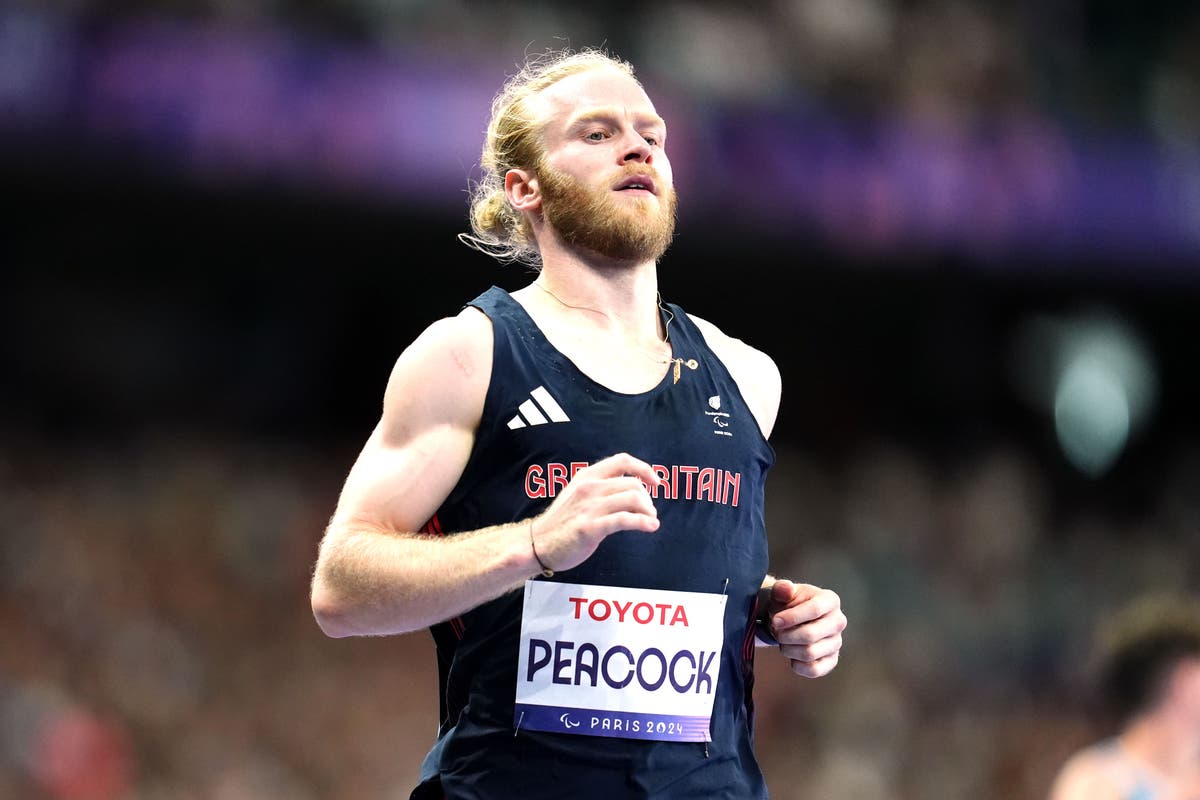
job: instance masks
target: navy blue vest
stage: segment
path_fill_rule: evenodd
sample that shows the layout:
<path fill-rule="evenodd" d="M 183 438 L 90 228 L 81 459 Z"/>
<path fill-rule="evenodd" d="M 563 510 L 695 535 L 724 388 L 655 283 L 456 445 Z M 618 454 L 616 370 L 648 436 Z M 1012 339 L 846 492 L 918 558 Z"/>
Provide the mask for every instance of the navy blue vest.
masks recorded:
<path fill-rule="evenodd" d="M 422 765 L 422 781 L 413 798 L 587 798 L 766 797 L 766 790 L 752 747 L 753 624 L 757 593 L 768 566 L 763 509 L 764 482 L 775 455 L 730 375 L 684 312 L 673 304 L 664 309 L 674 356 L 699 362 L 694 370 L 683 364 L 676 383 L 671 369 L 657 387 L 636 396 L 615 392 L 590 379 L 550 344 L 522 306 L 503 290 L 493 287 L 470 303 L 491 318 L 494 332 L 494 362 L 480 426 L 464 474 L 425 531 L 445 535 L 520 520 L 543 511 L 578 468 L 624 450 L 654 466 L 670 485 L 654 493 L 661 526 L 656 533 L 618 532 L 608 537 L 585 563 L 548 579 L 577 583 L 727 594 L 723 647 L 709 743 L 685 743 L 514 731 L 513 716 L 523 595 L 515 591 L 432 628 L 439 662 L 442 718 L 438 739 Z"/>

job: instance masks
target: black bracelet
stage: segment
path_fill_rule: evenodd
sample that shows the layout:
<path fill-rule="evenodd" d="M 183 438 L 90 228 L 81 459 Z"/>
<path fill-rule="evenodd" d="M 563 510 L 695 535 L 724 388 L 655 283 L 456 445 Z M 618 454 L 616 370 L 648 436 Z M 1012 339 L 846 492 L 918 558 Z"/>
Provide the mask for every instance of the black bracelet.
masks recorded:
<path fill-rule="evenodd" d="M 760 618 L 755 620 L 755 630 L 756 638 L 765 645 L 770 646 L 779 646 L 779 642 L 771 632 L 769 622 Z"/>
<path fill-rule="evenodd" d="M 536 560 L 541 568 L 541 574 L 545 577 L 549 578 L 554 576 L 555 572 L 543 562 L 537 552 L 533 534 L 533 519 L 531 516 L 529 526 L 531 547 Z"/>

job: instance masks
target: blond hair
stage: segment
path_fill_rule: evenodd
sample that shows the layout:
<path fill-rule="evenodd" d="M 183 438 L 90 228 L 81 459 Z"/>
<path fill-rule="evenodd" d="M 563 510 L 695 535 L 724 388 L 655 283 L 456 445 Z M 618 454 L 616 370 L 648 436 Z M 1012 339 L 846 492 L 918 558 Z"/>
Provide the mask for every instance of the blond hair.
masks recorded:
<path fill-rule="evenodd" d="M 538 169 L 544 153 L 539 120 L 531 112 L 529 100 L 540 92 L 569 76 L 598 68 L 614 68 L 633 78 L 635 72 L 630 64 L 596 49 L 554 50 L 530 57 L 520 71 L 508 79 L 494 99 L 481 158 L 482 178 L 471 189 L 469 216 L 472 233 L 459 235 L 461 241 L 504 262 L 518 261 L 537 267 L 540 263 L 540 257 L 529 222 L 509 204 L 505 191 L 505 174 L 512 169 Z"/>

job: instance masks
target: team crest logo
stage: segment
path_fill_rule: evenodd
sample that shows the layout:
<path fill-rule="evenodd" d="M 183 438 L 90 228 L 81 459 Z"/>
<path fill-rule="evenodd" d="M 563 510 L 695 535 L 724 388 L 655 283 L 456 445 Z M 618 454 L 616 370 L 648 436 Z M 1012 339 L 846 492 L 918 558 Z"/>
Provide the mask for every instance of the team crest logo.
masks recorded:
<path fill-rule="evenodd" d="M 731 437 L 732 433 L 728 430 L 731 420 L 731 415 L 727 412 L 721 410 L 721 399 L 719 395 L 714 395 L 709 397 L 707 402 L 711 410 L 703 413 L 710 418 L 714 426 L 713 431 L 714 435 L 727 437 Z"/>

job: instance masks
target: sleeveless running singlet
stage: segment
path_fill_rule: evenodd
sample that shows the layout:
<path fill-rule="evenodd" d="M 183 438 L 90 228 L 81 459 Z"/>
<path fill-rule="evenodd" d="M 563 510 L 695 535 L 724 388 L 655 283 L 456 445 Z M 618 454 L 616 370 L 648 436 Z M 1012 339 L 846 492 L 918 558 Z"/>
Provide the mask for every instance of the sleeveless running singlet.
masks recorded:
<path fill-rule="evenodd" d="M 657 387 L 638 395 L 617 393 L 593 381 L 551 345 L 521 305 L 506 292 L 494 286 L 470 303 L 491 318 L 494 334 L 494 361 L 482 418 L 463 477 L 424 530 L 440 536 L 518 520 L 540 513 L 581 467 L 622 451 L 649 462 L 668 484 L 651 491 L 661 524 L 656 533 L 619 532 L 607 537 L 592 556 L 578 567 L 535 581 L 579 585 L 584 596 L 572 599 L 575 615 L 628 627 L 644 639 L 698 624 L 673 604 L 654 605 L 655 591 L 699 593 L 725 601 L 710 623 L 718 641 L 711 652 L 668 661 L 655 647 L 611 647 L 608 660 L 568 650 L 574 643 L 527 647 L 544 680 L 569 694 L 576 685 L 607 682 L 614 695 L 642 686 L 646 697 L 711 695 L 712 709 L 703 741 L 645 740 L 638 713 L 613 716 L 611 729 L 598 726 L 603 713 L 563 713 L 563 731 L 524 728 L 514 716 L 518 679 L 527 679 L 533 668 L 518 672 L 526 592 L 515 591 L 432 628 L 439 663 L 441 723 L 437 740 L 425 759 L 413 798 L 525 798 L 614 800 L 618 798 L 764 798 L 767 792 L 752 748 L 754 621 L 757 593 L 768 566 L 763 510 L 764 481 L 775 456 L 735 383 L 683 310 L 672 304 L 663 310 L 673 354 L 697 366 L 682 365 L 677 382 L 672 368 Z M 622 604 L 602 599 L 609 594 L 629 598 Z M 645 651 L 653 651 L 645 664 L 635 662 Z"/>

